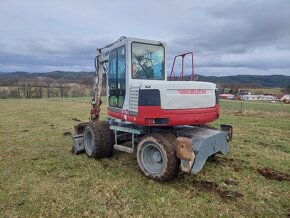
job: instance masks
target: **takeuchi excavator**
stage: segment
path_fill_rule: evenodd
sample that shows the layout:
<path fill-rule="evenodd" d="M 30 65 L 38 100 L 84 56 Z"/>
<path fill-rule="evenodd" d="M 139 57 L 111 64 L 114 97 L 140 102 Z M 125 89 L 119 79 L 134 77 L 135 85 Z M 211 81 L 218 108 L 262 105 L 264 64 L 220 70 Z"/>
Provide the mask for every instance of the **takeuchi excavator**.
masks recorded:
<path fill-rule="evenodd" d="M 208 123 L 212 122 L 219 118 L 219 98 L 216 84 L 208 82 L 194 81 L 193 55 L 191 52 L 175 56 L 169 77 L 166 72 L 166 54 L 167 46 L 165 42 L 128 37 L 122 37 L 115 42 L 97 50 L 95 61 L 96 70 L 93 85 L 93 97 L 90 118 L 89 122 L 81 123 L 75 126 L 76 133 L 73 137 L 73 152 L 77 154 L 85 151 L 89 157 L 93 157 L 97 159 L 112 156 L 114 149 L 130 153 L 136 152 L 139 169 L 146 176 L 157 181 L 165 181 L 174 178 L 179 171 L 195 174 L 202 169 L 207 159 L 217 153 L 226 154 L 230 151 L 228 142 L 232 137 L 232 127 L 228 125 L 222 125 L 220 130 L 208 127 Z M 100 120 L 100 114 L 102 99 L 107 102 L 107 118 Z M 184 72 L 185 60 L 190 60 L 191 66 L 190 76 Z M 176 60 L 180 60 L 181 68 L 178 72 L 175 66 Z M 102 87 L 106 87 L 106 100 L 102 95 L 104 91 Z"/>

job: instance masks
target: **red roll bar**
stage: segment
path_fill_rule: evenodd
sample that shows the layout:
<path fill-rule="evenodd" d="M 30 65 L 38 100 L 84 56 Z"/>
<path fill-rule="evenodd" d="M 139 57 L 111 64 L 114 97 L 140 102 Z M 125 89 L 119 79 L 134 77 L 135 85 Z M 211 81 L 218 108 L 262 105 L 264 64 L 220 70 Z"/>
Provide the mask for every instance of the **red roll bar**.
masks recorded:
<path fill-rule="evenodd" d="M 190 80 L 193 81 L 194 79 L 194 66 L 193 53 L 191 52 L 186 53 L 180 54 L 175 56 L 174 59 L 172 66 L 172 67 L 170 75 L 169 80 L 173 80 L 174 76 L 175 78 L 174 68 L 176 60 L 177 57 L 181 57 L 182 59 L 182 67 L 180 75 L 182 81 L 183 79 L 184 81 L 184 57 L 187 55 L 191 55 L 192 68 L 192 72 Z"/>

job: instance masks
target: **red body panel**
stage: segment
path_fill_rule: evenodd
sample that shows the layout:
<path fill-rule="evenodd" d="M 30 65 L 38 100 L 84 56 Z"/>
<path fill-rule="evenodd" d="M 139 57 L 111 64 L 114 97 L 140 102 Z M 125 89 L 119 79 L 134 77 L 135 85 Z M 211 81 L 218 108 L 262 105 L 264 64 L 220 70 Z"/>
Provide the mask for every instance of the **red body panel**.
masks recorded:
<path fill-rule="evenodd" d="M 131 122 L 138 125 L 145 126 L 167 126 L 190 125 L 200 125 L 205 124 L 211 122 L 215 120 L 219 117 L 219 104 L 212 108 L 196 109 L 187 109 L 165 110 L 158 106 L 138 106 L 138 112 L 137 116 L 128 115 L 128 111 L 116 112 L 112 111 L 108 107 L 108 115 L 115 118 Z M 146 118 L 167 118 L 169 122 L 166 124 L 149 124 L 145 122 Z"/>

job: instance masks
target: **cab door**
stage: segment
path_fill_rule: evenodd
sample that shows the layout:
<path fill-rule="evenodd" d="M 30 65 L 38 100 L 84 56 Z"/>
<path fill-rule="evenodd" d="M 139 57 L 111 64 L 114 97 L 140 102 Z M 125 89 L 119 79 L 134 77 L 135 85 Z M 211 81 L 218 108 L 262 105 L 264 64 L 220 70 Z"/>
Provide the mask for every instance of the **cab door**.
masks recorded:
<path fill-rule="evenodd" d="M 110 107 L 122 108 L 125 100 L 126 88 L 126 54 L 125 45 L 121 46 L 121 47 L 114 49 L 110 52 L 109 59 L 108 83 L 108 103 Z"/>

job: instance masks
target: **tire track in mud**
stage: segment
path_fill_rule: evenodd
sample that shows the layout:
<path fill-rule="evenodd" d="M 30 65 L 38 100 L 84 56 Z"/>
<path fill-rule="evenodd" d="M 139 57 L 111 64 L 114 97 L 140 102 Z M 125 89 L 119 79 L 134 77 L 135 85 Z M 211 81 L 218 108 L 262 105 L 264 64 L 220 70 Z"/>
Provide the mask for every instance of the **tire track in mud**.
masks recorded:
<path fill-rule="evenodd" d="M 214 193 L 220 196 L 223 200 L 230 201 L 235 201 L 244 196 L 244 195 L 236 191 L 232 191 L 228 189 L 220 188 L 218 184 L 217 183 L 205 180 L 193 180 L 194 189 L 195 188 L 196 188 L 200 191 Z M 237 184 L 237 182 L 229 180 L 224 180 L 228 182 L 231 181 L 230 183 L 233 184 Z"/>

